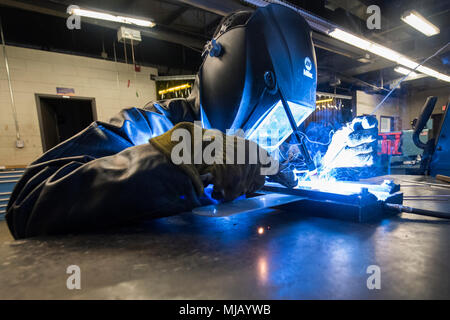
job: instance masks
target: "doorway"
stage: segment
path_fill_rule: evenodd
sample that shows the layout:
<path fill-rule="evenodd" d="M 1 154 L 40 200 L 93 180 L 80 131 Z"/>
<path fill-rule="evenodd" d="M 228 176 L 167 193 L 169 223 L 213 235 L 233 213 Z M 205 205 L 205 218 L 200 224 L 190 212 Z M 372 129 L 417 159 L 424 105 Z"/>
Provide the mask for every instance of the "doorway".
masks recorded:
<path fill-rule="evenodd" d="M 95 104 L 95 99 L 91 98 L 51 95 L 44 95 L 36 94 L 37 109 L 40 128 L 43 151 L 45 152 L 84 129 L 97 119 Z"/>

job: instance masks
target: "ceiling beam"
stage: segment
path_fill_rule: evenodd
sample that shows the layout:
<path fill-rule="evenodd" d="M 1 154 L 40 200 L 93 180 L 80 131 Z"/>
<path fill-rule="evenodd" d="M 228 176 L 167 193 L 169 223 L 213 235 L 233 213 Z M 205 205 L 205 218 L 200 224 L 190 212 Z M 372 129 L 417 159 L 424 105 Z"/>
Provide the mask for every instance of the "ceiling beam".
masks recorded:
<path fill-rule="evenodd" d="M 161 24 L 165 25 L 169 25 L 173 23 L 173 22 L 187 11 L 189 10 L 189 7 L 187 6 L 183 6 L 174 11 L 175 12 L 170 13 L 168 17 L 161 21 Z"/>
<path fill-rule="evenodd" d="M 148 37 L 182 45 L 189 48 L 202 49 L 205 43 L 205 41 L 196 37 L 188 36 L 177 32 L 165 30 L 162 29 L 157 26 L 153 28 L 146 28 L 135 26 L 132 28 L 139 30 L 143 37 Z M 41 2 L 37 5 L 33 3 L 13 0 L 0 0 L 0 5 L 16 8 L 20 9 L 63 18 L 67 18 L 69 16 L 66 12 L 65 6 L 47 2 Z M 86 17 L 82 17 L 82 22 L 117 30 L 120 24 L 108 21 L 88 18 Z"/>
<path fill-rule="evenodd" d="M 218 15 L 224 16 L 234 11 L 241 10 L 249 10 L 249 7 L 241 5 L 240 3 L 230 0 L 177 0 L 180 2 L 191 5 L 191 6 L 199 8 L 206 11 L 214 13 Z"/>
<path fill-rule="evenodd" d="M 223 18 L 224 17 L 220 16 L 219 17 L 215 19 L 205 26 L 205 28 L 206 32 L 210 32 L 210 30 L 212 34 L 213 33 L 215 29 L 219 24 Z M 214 30 L 211 29 L 215 28 L 214 29 Z"/>

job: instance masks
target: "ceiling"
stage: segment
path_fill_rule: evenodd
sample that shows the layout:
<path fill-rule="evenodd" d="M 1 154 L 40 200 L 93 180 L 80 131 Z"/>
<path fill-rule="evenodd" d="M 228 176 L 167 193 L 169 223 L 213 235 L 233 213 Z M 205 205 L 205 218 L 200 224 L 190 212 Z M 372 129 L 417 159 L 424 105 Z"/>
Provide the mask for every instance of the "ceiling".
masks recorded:
<path fill-rule="evenodd" d="M 135 54 L 137 62 L 144 65 L 157 66 L 161 75 L 194 74 L 201 63 L 200 52 L 203 45 L 211 36 L 224 14 L 239 9 L 254 9 L 246 1 L 230 0 L 94 0 L 90 1 L 38 0 L 0 0 L 0 14 L 7 44 L 17 45 L 96 57 L 100 57 L 102 52 L 106 52 L 108 59 L 114 59 L 114 48 L 118 60 L 123 61 L 125 57 L 122 44 L 116 42 L 117 24 L 82 18 L 82 30 L 68 30 L 65 23 L 67 5 L 76 4 L 83 8 L 102 10 L 127 15 L 153 19 L 156 23 L 156 27 L 143 32 L 143 42 L 137 46 Z M 350 31 L 407 55 L 417 61 L 422 61 L 448 42 L 450 26 L 450 1 L 444 0 L 291 0 L 290 3 L 343 27 Z M 362 89 L 368 91 L 387 91 L 390 83 L 402 76 L 393 70 L 395 64 L 382 58 L 369 55 L 362 51 L 318 32 L 313 32 L 313 39 L 316 49 L 319 73 L 318 82 L 318 89 L 324 91 L 335 90 L 340 93 L 348 93 L 355 89 Z M 400 16 L 408 9 L 416 9 L 441 29 L 440 34 L 432 37 L 427 37 L 400 20 Z M 428 66 L 445 73 L 450 73 L 450 45 L 427 63 Z M 400 91 L 445 86 L 446 83 L 428 77 L 404 83 Z M 367 5 L 377 4 L 381 10 L 381 30 L 370 30 L 366 28 Z M 357 60 L 363 58 L 363 62 Z"/>

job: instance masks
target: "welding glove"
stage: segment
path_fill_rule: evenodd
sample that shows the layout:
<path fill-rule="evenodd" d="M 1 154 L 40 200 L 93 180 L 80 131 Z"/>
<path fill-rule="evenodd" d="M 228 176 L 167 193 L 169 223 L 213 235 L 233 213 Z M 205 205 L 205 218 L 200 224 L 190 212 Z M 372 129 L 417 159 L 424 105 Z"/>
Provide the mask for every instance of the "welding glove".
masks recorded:
<path fill-rule="evenodd" d="M 268 153 L 254 142 L 238 137 L 226 135 L 217 130 L 207 130 L 188 122 L 181 122 L 165 133 L 150 140 L 153 145 L 164 154 L 190 177 L 198 194 L 202 195 L 206 186 L 213 184 L 212 197 L 218 200 L 230 201 L 242 195 L 253 193 L 264 185 L 265 175 L 277 170 L 277 162 L 270 157 Z"/>
<path fill-rule="evenodd" d="M 377 140 L 378 134 L 377 121 L 375 117 L 365 116 L 357 117 L 337 131 L 334 134 L 326 153 L 322 159 L 322 171 L 326 173 L 335 168 L 346 168 L 369 167 L 373 165 L 377 150 Z"/>
<path fill-rule="evenodd" d="M 288 188 L 293 188 L 297 186 L 297 179 L 296 175 L 293 170 L 292 166 L 289 165 L 292 163 L 280 163 L 279 166 L 279 170 L 276 174 L 267 176 L 268 180 L 269 181 L 278 183 Z"/>

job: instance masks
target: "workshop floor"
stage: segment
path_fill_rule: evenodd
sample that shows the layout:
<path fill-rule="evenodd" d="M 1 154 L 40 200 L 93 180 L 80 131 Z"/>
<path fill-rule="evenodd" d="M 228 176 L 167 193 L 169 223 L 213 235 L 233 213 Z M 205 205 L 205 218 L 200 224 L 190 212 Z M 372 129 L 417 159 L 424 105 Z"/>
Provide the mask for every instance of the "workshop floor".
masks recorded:
<path fill-rule="evenodd" d="M 376 223 L 362 224 L 307 216 L 301 212 L 267 210 L 221 218 L 212 218 L 187 214 L 151 221 L 139 227 L 99 234 L 74 235 L 15 241 L 11 237 L 4 221 L 0 221 L 0 299 L 251 299 L 382 299 L 450 298 L 450 221 L 407 214 L 388 217 Z M 428 180 L 422 176 L 396 176 L 405 195 L 450 195 L 450 188 L 429 186 L 416 183 Z M 448 197 L 426 200 L 407 200 L 404 204 L 416 207 L 450 209 L 450 202 Z M 70 265 L 78 265 L 81 269 L 81 290 L 68 290 L 66 268 Z M 378 265 L 381 271 L 381 290 L 368 290 L 366 282 L 369 275 L 366 271 L 369 265 Z M 256 231 L 259 226 L 266 228 L 262 235 Z"/>

